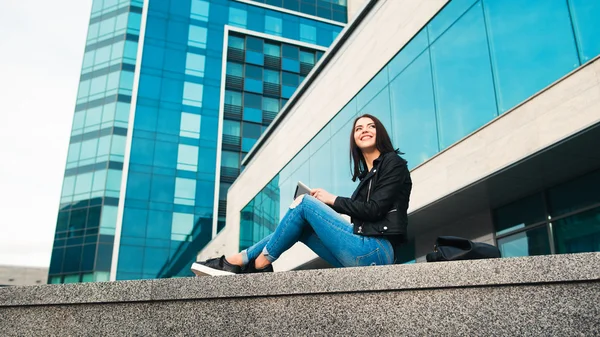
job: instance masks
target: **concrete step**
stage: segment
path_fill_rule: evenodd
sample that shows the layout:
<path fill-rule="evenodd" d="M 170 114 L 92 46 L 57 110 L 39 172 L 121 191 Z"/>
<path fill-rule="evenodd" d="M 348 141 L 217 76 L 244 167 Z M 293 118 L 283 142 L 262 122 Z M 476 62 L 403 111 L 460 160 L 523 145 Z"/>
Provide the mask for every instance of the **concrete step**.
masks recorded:
<path fill-rule="evenodd" d="M 600 253 L 575 254 L 472 261 L 280 272 L 269 274 L 111 282 L 0 288 L 0 331 L 3 336 L 54 335 L 210 335 L 394 335 L 552 335 L 600 335 Z"/>

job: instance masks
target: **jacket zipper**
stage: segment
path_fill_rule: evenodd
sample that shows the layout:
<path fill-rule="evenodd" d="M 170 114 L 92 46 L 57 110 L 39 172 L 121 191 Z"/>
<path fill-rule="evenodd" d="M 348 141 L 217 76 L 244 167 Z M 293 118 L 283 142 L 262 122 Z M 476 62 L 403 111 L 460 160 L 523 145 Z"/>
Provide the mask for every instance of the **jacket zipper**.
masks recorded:
<path fill-rule="evenodd" d="M 369 202 L 370 196 L 370 191 L 372 182 L 372 178 L 369 182 L 367 198 L 367 202 Z M 359 226 L 358 231 L 356 232 L 361 233 L 362 233 L 362 226 L 363 225 Z"/>

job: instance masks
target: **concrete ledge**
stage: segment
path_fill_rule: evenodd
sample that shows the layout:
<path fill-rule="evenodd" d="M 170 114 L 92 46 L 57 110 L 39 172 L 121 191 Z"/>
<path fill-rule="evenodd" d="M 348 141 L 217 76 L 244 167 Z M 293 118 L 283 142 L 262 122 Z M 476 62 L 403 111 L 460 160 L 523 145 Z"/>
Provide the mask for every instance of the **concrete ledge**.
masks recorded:
<path fill-rule="evenodd" d="M 280 272 L 266 275 L 240 275 L 230 276 L 109 282 L 0 288 L 0 313 L 3 307 L 93 303 L 110 303 L 252 297 L 384 291 L 400 291 L 420 289 L 439 289 L 448 288 L 559 283 L 579 281 L 600 281 L 600 253 L 584 253 L 517 258 L 464 261 L 445 263 L 420 263 L 416 264 L 352 268 Z"/>

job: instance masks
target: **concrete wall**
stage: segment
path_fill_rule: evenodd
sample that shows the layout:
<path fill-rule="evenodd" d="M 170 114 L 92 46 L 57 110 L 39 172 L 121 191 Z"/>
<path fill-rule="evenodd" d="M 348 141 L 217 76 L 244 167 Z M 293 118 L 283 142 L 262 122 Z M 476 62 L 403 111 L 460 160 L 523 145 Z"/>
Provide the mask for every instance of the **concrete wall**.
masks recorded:
<path fill-rule="evenodd" d="M 12 286 L 33 285 L 46 284 L 48 276 L 48 268 L 40 267 L 12 266 L 0 266 L 0 286 Z"/>
<path fill-rule="evenodd" d="M 231 276 L 130 281 L 0 288 L 0 330 L 3 336 L 139 335 L 150 336 L 188 335 L 193 336 L 237 336 L 241 335 L 310 336 L 361 335 L 386 336 L 491 335 L 495 336 L 536 335 L 551 336 L 600 335 L 600 269 L 600 253 L 485 260 L 303 271 Z"/>

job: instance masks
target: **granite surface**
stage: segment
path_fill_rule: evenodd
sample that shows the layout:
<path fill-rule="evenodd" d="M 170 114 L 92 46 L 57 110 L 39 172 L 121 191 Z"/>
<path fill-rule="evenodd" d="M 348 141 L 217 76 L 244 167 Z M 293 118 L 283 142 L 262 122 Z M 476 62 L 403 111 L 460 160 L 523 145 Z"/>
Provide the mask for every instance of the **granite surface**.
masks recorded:
<path fill-rule="evenodd" d="M 406 336 L 443 336 L 474 335 L 506 336 L 521 335 L 548 336 L 600 336 L 600 308 L 600 283 L 596 281 L 581 282 L 432 289 L 394 290 L 362 292 L 185 300 L 96 304 L 0 307 L 0 330 L 3 336 L 72 335 L 215 336 L 257 335 L 262 336 L 335 336 L 339 335 Z"/>
<path fill-rule="evenodd" d="M 134 302 L 156 300 L 202 299 L 303 294 L 335 293 L 465 287 L 477 287 L 495 285 L 528 284 L 594 280 L 600 280 L 600 253 L 585 253 L 516 258 L 464 261 L 437 263 L 422 263 L 410 265 L 400 265 L 280 272 L 265 274 L 150 280 L 109 282 L 0 288 L 0 307 L 60 304 L 104 303 Z"/>

